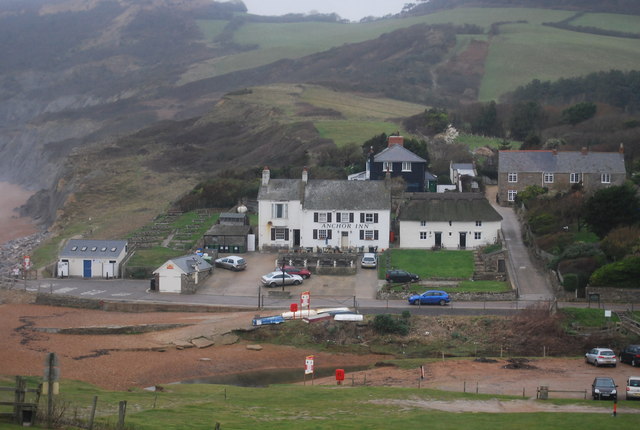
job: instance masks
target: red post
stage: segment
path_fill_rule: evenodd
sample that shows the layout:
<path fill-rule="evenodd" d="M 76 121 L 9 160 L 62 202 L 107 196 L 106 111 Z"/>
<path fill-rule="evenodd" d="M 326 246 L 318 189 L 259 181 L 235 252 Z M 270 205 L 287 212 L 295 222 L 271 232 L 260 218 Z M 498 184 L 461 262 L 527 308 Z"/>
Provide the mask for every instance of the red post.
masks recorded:
<path fill-rule="evenodd" d="M 613 416 L 616 417 L 617 415 L 617 400 L 614 400 L 613 412 Z"/>
<path fill-rule="evenodd" d="M 337 385 L 341 385 L 341 384 L 345 377 L 345 373 L 344 369 L 336 369 L 335 373 L 337 384 Z"/>

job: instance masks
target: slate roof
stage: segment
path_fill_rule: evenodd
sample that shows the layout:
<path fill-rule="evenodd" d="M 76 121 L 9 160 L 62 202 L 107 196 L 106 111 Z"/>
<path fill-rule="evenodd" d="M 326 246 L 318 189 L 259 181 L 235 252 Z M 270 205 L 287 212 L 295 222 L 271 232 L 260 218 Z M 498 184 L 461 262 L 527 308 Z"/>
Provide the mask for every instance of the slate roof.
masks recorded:
<path fill-rule="evenodd" d="M 454 163 L 450 166 L 453 170 L 457 170 L 460 176 L 466 175 L 469 176 L 475 176 L 476 172 L 475 171 L 474 165 L 470 163 Z"/>
<path fill-rule="evenodd" d="M 502 216 L 495 210 L 484 196 L 476 193 L 426 193 L 418 199 L 409 201 L 401 210 L 398 217 L 399 221 L 420 221 L 443 222 L 454 221 L 458 222 L 465 221 L 475 221 L 477 220 L 489 222 L 502 220 Z"/>
<path fill-rule="evenodd" d="M 310 180 L 305 188 L 303 209 L 310 210 L 391 210 L 391 205 L 390 191 L 385 187 L 385 181 L 358 181 L 336 180 Z"/>
<path fill-rule="evenodd" d="M 558 151 L 555 156 L 553 151 L 541 150 L 526 150 L 524 151 L 499 151 L 499 162 L 498 171 L 506 173 L 512 172 L 584 173 L 625 173 L 624 155 L 618 152 L 589 152 L 584 154 L 580 151 Z"/>
<path fill-rule="evenodd" d="M 59 254 L 59 258 L 90 258 L 94 259 L 103 258 L 117 258 L 126 247 L 128 242 L 124 240 L 96 240 L 74 239 L 70 239 Z"/>
<path fill-rule="evenodd" d="M 245 236 L 249 234 L 251 230 L 251 226 L 247 225 L 214 224 L 203 236 Z"/>
<path fill-rule="evenodd" d="M 288 201 L 293 200 L 301 200 L 303 196 L 302 193 L 304 188 L 302 179 L 270 179 L 268 184 L 265 186 L 261 186 L 258 195 L 258 200 Z"/>
<path fill-rule="evenodd" d="M 394 144 L 386 148 L 376 155 L 374 157 L 374 162 L 419 162 L 426 163 L 426 160 L 418 156 L 401 145 L 397 144 Z"/>
<path fill-rule="evenodd" d="M 201 257 L 196 254 L 187 255 L 180 257 L 174 258 L 170 260 L 173 264 L 177 266 L 184 272 L 188 274 L 190 273 L 194 273 L 197 271 L 205 271 L 211 269 L 213 266 Z M 193 266 L 197 266 L 197 268 Z"/>

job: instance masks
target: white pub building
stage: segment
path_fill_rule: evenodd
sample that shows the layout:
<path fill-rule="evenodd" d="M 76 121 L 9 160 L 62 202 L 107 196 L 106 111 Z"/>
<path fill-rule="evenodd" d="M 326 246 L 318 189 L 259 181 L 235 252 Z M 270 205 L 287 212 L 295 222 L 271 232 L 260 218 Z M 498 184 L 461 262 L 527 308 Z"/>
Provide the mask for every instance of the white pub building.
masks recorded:
<path fill-rule="evenodd" d="M 306 168 L 302 171 L 302 179 L 271 179 L 269 170 L 266 166 L 262 173 L 262 183 L 258 194 L 259 214 L 258 244 L 260 249 L 287 248 L 306 248 L 312 250 L 327 248 L 337 248 L 343 250 L 355 248 L 366 251 L 373 248 L 379 251 L 389 247 L 391 196 L 385 181 L 313 180 L 309 180 Z"/>

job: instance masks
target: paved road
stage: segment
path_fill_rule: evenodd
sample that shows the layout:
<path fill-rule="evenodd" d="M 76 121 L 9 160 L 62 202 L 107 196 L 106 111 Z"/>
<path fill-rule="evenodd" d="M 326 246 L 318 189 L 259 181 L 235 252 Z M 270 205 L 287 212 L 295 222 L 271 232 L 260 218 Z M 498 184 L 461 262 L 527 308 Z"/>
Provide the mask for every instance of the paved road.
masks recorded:
<path fill-rule="evenodd" d="M 553 300 L 554 296 L 552 288 L 546 278 L 546 274 L 537 269 L 532 260 L 529 252 L 522 240 L 522 235 L 520 223 L 513 209 L 509 207 L 502 207 L 496 204 L 494 187 L 488 187 L 487 197 L 493 206 L 503 218 L 502 225 L 502 229 L 507 249 L 509 254 L 510 274 L 513 278 L 517 288 L 519 300 L 528 301 L 544 301 Z"/>

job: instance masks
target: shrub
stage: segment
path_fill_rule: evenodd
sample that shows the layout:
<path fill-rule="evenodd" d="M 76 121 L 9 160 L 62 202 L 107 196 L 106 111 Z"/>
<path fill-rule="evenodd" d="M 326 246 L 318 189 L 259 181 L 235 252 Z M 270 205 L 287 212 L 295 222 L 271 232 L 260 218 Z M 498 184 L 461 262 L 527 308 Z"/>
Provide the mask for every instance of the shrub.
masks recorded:
<path fill-rule="evenodd" d="M 585 257 L 592 257 L 602 262 L 600 265 L 604 262 L 605 258 L 604 254 L 597 244 L 591 243 L 578 242 L 567 246 L 560 254 L 559 256 L 550 263 L 551 267 L 555 269 L 558 268 L 559 263 L 566 260 L 573 260 Z"/>
<path fill-rule="evenodd" d="M 547 234 L 558 231 L 559 221 L 557 217 L 553 214 L 547 213 L 543 213 L 529 217 L 528 222 L 531 229 L 534 234 L 541 235 Z"/>
<path fill-rule="evenodd" d="M 562 284 L 565 290 L 565 291 L 572 292 L 577 290 L 578 288 L 578 275 L 573 273 L 568 273 L 570 274 L 565 275 L 563 279 L 563 283 Z"/>
<path fill-rule="evenodd" d="M 625 226 L 611 230 L 601 243 L 601 248 L 610 260 L 615 261 L 623 259 L 627 255 L 631 254 L 635 250 L 640 248 L 640 227 L 636 226 Z"/>
<path fill-rule="evenodd" d="M 376 315 L 373 322 L 373 326 L 376 332 L 383 334 L 395 334 L 406 335 L 409 333 L 409 329 L 408 320 L 404 318 L 400 320 L 395 318 L 390 315 L 386 314 L 382 314 L 380 315 Z"/>
<path fill-rule="evenodd" d="M 555 255 L 559 255 L 563 252 L 565 248 L 571 244 L 573 240 L 572 234 L 562 232 L 564 233 L 556 233 L 545 235 L 540 237 L 536 240 L 536 244 L 542 249 Z"/>
<path fill-rule="evenodd" d="M 628 288 L 640 288 L 640 256 L 632 256 L 618 262 L 611 263 L 600 268 L 591 275 L 590 282 L 591 286 L 606 286 Z"/>

